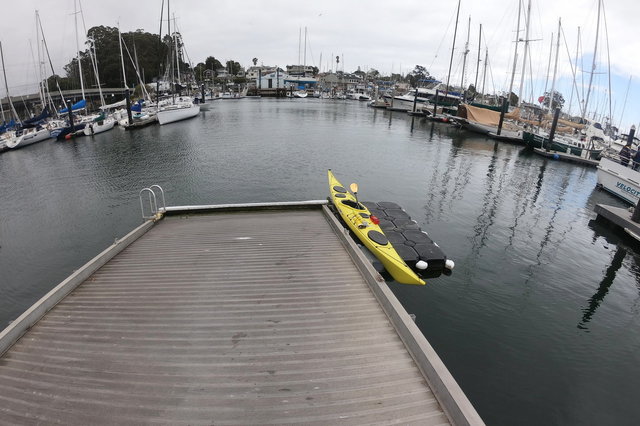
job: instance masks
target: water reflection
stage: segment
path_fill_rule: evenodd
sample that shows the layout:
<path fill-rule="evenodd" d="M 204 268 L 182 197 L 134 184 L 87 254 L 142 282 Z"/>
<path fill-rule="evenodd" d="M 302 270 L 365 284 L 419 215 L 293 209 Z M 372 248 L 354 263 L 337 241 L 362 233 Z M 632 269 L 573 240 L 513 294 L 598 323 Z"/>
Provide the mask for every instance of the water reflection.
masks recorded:
<path fill-rule="evenodd" d="M 595 294 L 592 295 L 587 302 L 587 306 L 582 309 L 583 317 L 576 327 L 582 330 L 589 331 L 588 324 L 591 320 L 609 292 L 619 272 L 623 267 L 625 259 L 631 260 L 630 270 L 633 271 L 636 286 L 640 298 L 640 255 L 638 249 L 640 249 L 640 244 L 622 230 L 613 226 L 609 222 L 599 217 L 588 222 L 589 227 L 593 232 L 592 240 L 595 244 L 599 239 L 604 239 L 607 245 L 605 247 L 615 246 L 615 251 L 605 271 L 602 279 L 599 283 Z M 602 198 L 602 192 L 596 189 L 594 194 L 590 197 L 593 201 L 600 201 Z"/>
<path fill-rule="evenodd" d="M 474 233 L 471 239 L 472 249 L 472 253 L 477 257 L 481 249 L 485 246 L 490 227 L 494 224 L 495 215 L 503 199 L 503 188 L 508 171 L 508 169 L 503 163 L 502 167 L 497 167 L 498 159 L 498 151 L 497 147 L 498 143 L 496 140 L 486 175 L 486 190 L 484 194 L 481 212 L 476 219 L 476 223 L 473 229 Z M 503 161 L 506 164 L 508 160 Z"/>
<path fill-rule="evenodd" d="M 603 278 L 599 284 L 596 293 L 589 299 L 587 307 L 583 309 L 583 317 L 577 327 L 583 330 L 588 330 L 586 324 L 590 322 L 597 309 L 609 291 L 609 289 L 615 280 L 616 274 L 623 264 L 623 260 L 628 252 L 619 245 L 609 265 L 606 270 Z"/>

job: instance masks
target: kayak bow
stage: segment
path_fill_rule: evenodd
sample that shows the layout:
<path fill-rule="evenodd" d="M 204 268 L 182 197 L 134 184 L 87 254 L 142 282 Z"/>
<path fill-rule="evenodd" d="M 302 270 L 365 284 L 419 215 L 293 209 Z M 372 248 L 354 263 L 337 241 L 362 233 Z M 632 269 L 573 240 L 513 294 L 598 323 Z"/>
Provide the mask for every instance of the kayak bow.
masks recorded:
<path fill-rule="evenodd" d="M 328 170 L 328 176 L 331 200 L 343 220 L 366 247 L 378 258 L 385 268 L 398 283 L 424 285 L 425 281 L 420 278 L 405 262 L 396 251 L 372 216 L 367 207 L 357 201 L 355 197 L 336 179 L 331 170 Z"/>

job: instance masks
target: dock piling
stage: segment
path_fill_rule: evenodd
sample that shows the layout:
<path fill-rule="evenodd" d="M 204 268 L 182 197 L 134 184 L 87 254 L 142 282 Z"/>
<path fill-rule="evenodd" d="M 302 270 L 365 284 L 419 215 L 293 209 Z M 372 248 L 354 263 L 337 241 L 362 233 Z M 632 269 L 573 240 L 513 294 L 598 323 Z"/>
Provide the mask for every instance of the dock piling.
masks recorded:
<path fill-rule="evenodd" d="M 503 98 L 499 122 L 496 135 L 501 135 L 501 131 L 503 126 L 504 118 L 504 116 L 507 110 L 508 110 L 509 102 L 507 98 Z"/>

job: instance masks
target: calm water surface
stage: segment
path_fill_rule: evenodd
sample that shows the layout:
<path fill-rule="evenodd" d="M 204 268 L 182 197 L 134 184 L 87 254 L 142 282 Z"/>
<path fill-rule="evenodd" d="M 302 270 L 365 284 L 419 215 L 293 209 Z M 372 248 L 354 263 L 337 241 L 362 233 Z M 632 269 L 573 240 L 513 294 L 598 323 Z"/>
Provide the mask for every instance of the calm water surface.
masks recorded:
<path fill-rule="evenodd" d="M 138 191 L 154 183 L 164 187 L 169 205 L 308 200 L 327 198 L 326 168 L 331 168 L 343 183 L 358 182 L 362 199 L 399 202 L 457 264 L 453 276 L 430 280 L 424 288 L 389 283 L 408 311 L 417 315 L 417 323 L 486 422 L 493 425 L 588 424 L 637 424 L 640 412 L 635 395 L 640 386 L 640 259 L 638 249 L 620 234 L 594 221 L 594 204 L 625 205 L 595 188 L 596 170 L 538 158 L 516 146 L 496 142 L 448 126 L 368 108 L 361 103 L 347 101 L 247 99 L 212 103 L 211 110 L 190 121 L 126 132 L 120 130 L 67 142 L 46 142 L 0 155 L 0 323 L 2 328 L 72 272 L 141 222 Z"/>

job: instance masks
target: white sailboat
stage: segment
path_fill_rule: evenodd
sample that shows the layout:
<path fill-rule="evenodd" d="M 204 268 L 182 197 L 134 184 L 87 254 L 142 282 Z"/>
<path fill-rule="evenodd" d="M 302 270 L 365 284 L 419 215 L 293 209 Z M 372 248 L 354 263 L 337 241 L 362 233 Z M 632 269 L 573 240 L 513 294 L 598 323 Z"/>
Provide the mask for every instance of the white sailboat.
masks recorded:
<path fill-rule="evenodd" d="M 159 102 L 158 106 L 157 119 L 160 125 L 172 123 L 194 117 L 200 113 L 200 105 L 193 102 L 193 98 L 189 96 L 180 96 L 176 98 L 174 94 L 172 98 Z M 175 88 L 175 79 L 173 62 L 170 58 L 171 78 L 172 88 Z M 171 34 L 170 25 L 170 15 L 169 6 L 170 2 L 168 1 L 167 13 L 168 21 L 168 32 L 171 38 L 176 36 Z M 172 47 L 170 42 L 169 49 L 170 57 L 172 53 Z M 174 54 L 178 55 L 177 50 Z"/>

